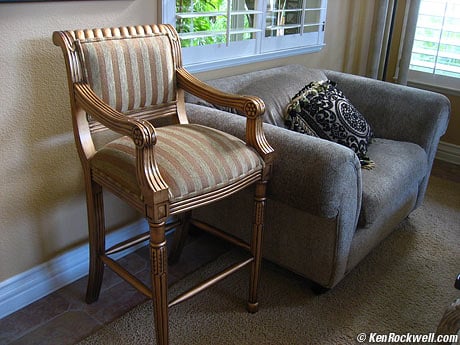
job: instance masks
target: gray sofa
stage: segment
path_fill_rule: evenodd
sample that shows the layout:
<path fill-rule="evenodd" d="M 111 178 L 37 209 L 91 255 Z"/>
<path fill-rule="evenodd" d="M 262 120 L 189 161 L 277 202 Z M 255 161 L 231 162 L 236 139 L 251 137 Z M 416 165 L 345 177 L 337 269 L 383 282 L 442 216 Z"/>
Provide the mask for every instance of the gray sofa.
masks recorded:
<path fill-rule="evenodd" d="M 439 140 L 446 130 L 450 112 L 450 104 L 447 98 L 439 94 L 338 72 L 311 69 L 298 65 L 289 65 L 260 71 L 208 81 L 210 85 L 227 92 L 259 96 L 265 101 L 266 109 L 264 129 L 268 140 L 276 152 L 273 174 L 270 181 L 265 224 L 263 256 L 267 259 L 309 279 L 319 288 L 332 288 L 407 217 L 423 200 Z M 361 169 L 359 161 L 351 149 L 329 141 L 288 130 L 284 127 L 283 112 L 290 99 L 309 81 L 332 79 L 367 120 L 373 129 L 375 138 L 369 147 L 368 155 L 377 164 L 373 170 Z M 237 236 L 251 232 L 246 228 L 250 223 L 252 208 L 252 193 L 247 191 L 202 210 L 194 211 L 194 216 Z M 230 108 L 222 110 L 187 95 L 187 110 L 190 121 L 221 129 L 239 137 L 244 138 L 244 118 L 232 113 Z"/>

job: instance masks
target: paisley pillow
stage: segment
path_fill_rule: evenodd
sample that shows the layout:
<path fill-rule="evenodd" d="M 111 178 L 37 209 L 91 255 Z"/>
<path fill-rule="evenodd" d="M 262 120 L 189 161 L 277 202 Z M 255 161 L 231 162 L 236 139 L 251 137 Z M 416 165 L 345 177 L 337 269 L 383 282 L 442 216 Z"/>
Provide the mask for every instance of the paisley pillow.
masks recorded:
<path fill-rule="evenodd" d="M 307 85 L 294 96 L 287 107 L 285 114 L 285 123 L 288 128 L 300 132 L 317 136 L 324 139 L 330 140 L 350 148 L 355 152 L 360 160 L 362 166 L 366 168 L 371 168 L 374 164 L 367 156 L 367 149 L 373 135 L 372 129 L 364 117 L 351 103 L 345 96 L 341 90 L 336 87 L 336 83 L 329 80 L 311 82 Z"/>

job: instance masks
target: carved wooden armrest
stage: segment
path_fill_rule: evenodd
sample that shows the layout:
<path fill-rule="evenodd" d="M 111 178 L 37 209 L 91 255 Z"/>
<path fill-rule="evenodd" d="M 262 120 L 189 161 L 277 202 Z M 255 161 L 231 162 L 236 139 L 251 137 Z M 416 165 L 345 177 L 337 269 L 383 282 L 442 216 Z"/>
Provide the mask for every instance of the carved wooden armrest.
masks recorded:
<path fill-rule="evenodd" d="M 184 68 L 177 69 L 178 86 L 182 88 L 186 91 L 208 102 L 213 104 L 237 109 L 241 113 L 250 118 L 255 118 L 264 114 L 265 108 L 265 104 L 259 97 L 233 94 L 224 92 L 213 87 L 200 80 L 191 74 Z"/>
<path fill-rule="evenodd" d="M 152 193 L 160 193 L 164 196 L 160 199 L 167 199 L 167 194 L 168 186 L 164 181 L 157 166 L 154 155 L 154 145 L 156 144 L 157 138 L 154 126 L 149 121 L 131 118 L 113 108 L 97 96 L 87 83 L 75 83 L 75 98 L 78 105 L 98 121 L 108 128 L 123 135 L 129 136 L 133 141 L 136 147 L 136 174 L 144 197 L 154 197 Z M 157 194 L 154 198 L 158 198 Z"/>
<path fill-rule="evenodd" d="M 223 92 L 203 82 L 191 74 L 184 68 L 177 69 L 177 82 L 179 87 L 192 94 L 212 104 L 233 108 L 237 110 L 247 118 L 246 125 L 246 140 L 247 144 L 255 148 L 267 163 L 272 161 L 272 157 L 273 149 L 267 141 L 263 132 L 262 117 L 265 111 L 265 104 L 261 98 L 254 96 L 240 95 Z"/>
<path fill-rule="evenodd" d="M 131 137 L 136 145 L 141 147 L 154 145 L 156 141 L 156 135 L 154 126 L 148 121 L 131 118 L 113 108 L 105 102 L 92 90 L 88 84 L 84 83 L 75 83 L 75 97 L 78 105 L 98 121 L 108 128 L 118 133 Z"/>

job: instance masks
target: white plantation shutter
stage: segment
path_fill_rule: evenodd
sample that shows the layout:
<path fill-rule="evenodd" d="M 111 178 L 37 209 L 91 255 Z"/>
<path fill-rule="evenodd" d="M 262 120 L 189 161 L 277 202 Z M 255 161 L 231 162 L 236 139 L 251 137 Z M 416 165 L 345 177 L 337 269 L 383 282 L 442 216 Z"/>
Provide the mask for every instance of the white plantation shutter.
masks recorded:
<path fill-rule="evenodd" d="M 460 0 L 422 0 L 419 11 L 415 36 L 412 52 L 410 66 L 410 79 L 424 83 L 438 85 L 460 89 Z"/>

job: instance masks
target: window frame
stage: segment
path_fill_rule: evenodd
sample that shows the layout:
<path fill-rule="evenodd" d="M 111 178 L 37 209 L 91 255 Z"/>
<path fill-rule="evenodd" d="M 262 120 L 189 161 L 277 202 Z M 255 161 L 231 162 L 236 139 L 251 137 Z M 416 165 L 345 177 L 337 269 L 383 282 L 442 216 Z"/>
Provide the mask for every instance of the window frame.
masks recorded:
<path fill-rule="evenodd" d="M 192 72 L 200 72 L 258 62 L 287 57 L 297 55 L 318 52 L 326 45 L 324 41 L 327 9 L 327 0 L 319 0 L 321 5 L 319 8 L 319 30 L 312 33 L 305 33 L 275 37 L 265 38 L 265 13 L 268 10 L 262 10 L 263 14 L 263 18 L 259 18 L 258 22 L 260 27 L 256 28 L 260 31 L 256 34 L 254 39 L 231 42 L 228 46 L 225 44 L 215 44 L 189 48 L 183 46 L 182 51 L 184 66 Z M 176 15 L 175 10 L 176 2 L 165 0 L 159 0 L 160 12 L 163 23 L 169 23 L 176 27 Z M 266 7 L 266 0 L 259 1 L 259 9 Z M 307 0 L 303 0 L 302 11 L 306 11 Z M 217 58 L 210 60 L 210 56 L 217 56 Z M 238 56 L 234 56 L 235 51 L 239 53 Z M 219 49 L 217 55 L 215 49 Z"/>
<path fill-rule="evenodd" d="M 410 63 L 408 74 L 408 81 L 409 85 L 423 88 L 428 89 L 435 91 L 446 91 L 452 94 L 452 93 L 460 95 L 459 87 L 458 86 L 460 83 L 460 77 L 448 76 L 440 74 L 435 74 L 435 68 L 433 68 L 433 73 L 412 69 Z M 441 42 L 441 36 L 438 41 L 439 45 Z M 419 16 L 426 15 L 419 12 Z M 412 48 L 411 56 L 414 49 L 416 48 Z"/>

